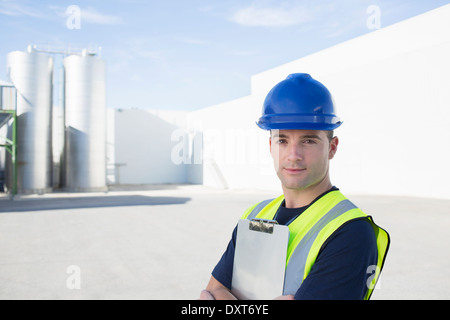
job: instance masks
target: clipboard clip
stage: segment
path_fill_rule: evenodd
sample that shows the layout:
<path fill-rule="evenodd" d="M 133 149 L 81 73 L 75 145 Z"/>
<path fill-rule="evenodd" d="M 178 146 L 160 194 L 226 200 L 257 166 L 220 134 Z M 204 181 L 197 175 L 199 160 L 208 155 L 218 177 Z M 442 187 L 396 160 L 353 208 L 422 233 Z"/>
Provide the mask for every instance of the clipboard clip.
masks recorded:
<path fill-rule="evenodd" d="M 258 218 L 253 218 L 249 223 L 249 230 L 271 234 L 273 233 L 274 224 L 275 225 L 279 223 L 275 220 L 270 220 Z"/>

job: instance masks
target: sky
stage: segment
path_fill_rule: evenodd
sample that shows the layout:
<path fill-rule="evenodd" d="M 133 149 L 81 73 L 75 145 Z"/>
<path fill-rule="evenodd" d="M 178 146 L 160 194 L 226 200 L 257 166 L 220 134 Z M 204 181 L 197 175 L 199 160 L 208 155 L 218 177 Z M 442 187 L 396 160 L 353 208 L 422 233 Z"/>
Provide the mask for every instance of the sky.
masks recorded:
<path fill-rule="evenodd" d="M 346 41 L 450 3 L 450 0 L 278 0 L 82 0 L 0 0 L 0 80 L 6 80 L 6 55 L 12 51 L 23 51 L 31 44 L 43 49 L 62 50 L 85 48 L 97 52 L 106 63 L 107 104 L 109 108 L 126 108 L 181 110 L 195 110 L 249 95 L 251 76 Z"/>

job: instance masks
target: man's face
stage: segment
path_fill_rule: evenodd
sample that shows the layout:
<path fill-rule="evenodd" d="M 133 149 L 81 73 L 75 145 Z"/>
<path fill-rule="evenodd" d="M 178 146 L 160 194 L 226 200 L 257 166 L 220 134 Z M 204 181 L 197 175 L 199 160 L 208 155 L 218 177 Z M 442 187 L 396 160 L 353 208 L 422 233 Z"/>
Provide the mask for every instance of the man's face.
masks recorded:
<path fill-rule="evenodd" d="M 337 148 L 338 140 L 335 136 L 330 142 L 325 131 L 307 130 L 272 130 L 271 134 L 270 143 L 271 154 L 274 161 L 275 169 L 283 187 L 288 189 L 303 190 L 316 185 L 321 182 L 324 178 L 328 178 L 329 160 L 333 158 Z"/>

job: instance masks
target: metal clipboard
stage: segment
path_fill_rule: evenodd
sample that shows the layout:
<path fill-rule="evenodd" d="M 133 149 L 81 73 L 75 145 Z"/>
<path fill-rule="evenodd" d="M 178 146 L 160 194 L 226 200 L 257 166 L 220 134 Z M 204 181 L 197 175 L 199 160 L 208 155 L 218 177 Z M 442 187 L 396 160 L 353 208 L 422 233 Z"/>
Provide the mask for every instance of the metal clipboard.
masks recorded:
<path fill-rule="evenodd" d="M 279 225 L 275 220 L 266 220 L 257 219 L 247 220 L 241 219 L 238 223 L 237 236 L 233 269 L 231 293 L 239 299 L 244 300 L 260 300 L 273 299 L 283 294 L 287 250 L 289 238 L 289 228 L 283 225 Z"/>

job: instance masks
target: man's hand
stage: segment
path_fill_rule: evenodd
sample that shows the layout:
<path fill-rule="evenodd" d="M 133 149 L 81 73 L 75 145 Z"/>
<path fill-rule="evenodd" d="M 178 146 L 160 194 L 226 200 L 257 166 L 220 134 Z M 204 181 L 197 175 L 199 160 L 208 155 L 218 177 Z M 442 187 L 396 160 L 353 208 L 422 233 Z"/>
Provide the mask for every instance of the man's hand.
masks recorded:
<path fill-rule="evenodd" d="M 280 296 L 274 299 L 275 300 L 294 300 L 294 296 L 292 295 L 283 295 L 281 296 Z"/>
<path fill-rule="evenodd" d="M 205 298 L 208 300 L 212 298 L 212 300 L 237 300 L 237 298 L 231 293 L 229 289 L 224 286 L 212 276 L 211 276 L 210 280 L 205 290 L 202 291 L 200 295 L 200 299 Z"/>
<path fill-rule="evenodd" d="M 198 300 L 215 300 L 214 296 L 208 291 L 206 290 L 202 290 L 200 294 L 200 296 Z"/>

